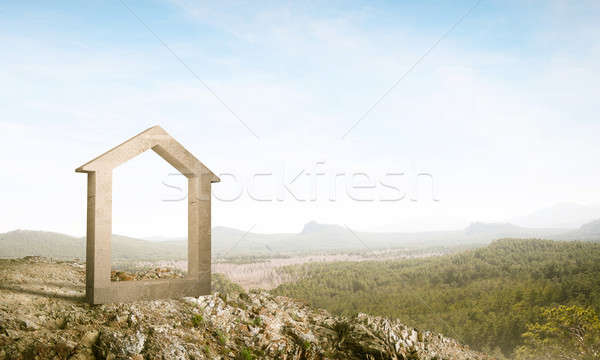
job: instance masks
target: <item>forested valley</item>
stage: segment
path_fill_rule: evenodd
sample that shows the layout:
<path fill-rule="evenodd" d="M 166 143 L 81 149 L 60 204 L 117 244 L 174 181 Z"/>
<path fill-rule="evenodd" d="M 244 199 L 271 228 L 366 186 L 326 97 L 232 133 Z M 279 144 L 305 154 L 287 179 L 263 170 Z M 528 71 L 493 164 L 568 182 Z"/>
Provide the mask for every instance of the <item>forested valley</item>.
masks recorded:
<path fill-rule="evenodd" d="M 493 241 L 489 246 L 455 254 L 428 258 L 389 261 L 347 262 L 323 264 L 313 263 L 288 267 L 284 270 L 299 280 L 281 285 L 271 293 L 302 299 L 313 305 L 339 314 L 353 315 L 359 312 L 395 318 L 417 328 L 438 331 L 461 341 L 478 350 L 486 351 L 499 357 L 538 358 L 565 358 L 571 354 L 573 359 L 598 358 L 600 349 L 600 251 L 600 244 L 592 242 L 507 239 Z"/>

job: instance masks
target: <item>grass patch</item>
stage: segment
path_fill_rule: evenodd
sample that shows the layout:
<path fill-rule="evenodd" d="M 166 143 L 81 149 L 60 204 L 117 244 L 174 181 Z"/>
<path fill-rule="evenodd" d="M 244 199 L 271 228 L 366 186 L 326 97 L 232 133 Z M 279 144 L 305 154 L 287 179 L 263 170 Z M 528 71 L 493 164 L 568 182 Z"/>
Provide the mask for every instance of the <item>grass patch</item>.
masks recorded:
<path fill-rule="evenodd" d="M 241 350 L 237 357 L 237 360 L 252 360 L 256 359 L 256 357 L 249 348 L 245 348 Z"/>
<path fill-rule="evenodd" d="M 252 323 L 253 326 L 258 327 L 262 326 L 262 319 L 258 316 L 257 316 L 253 318 Z"/>
<path fill-rule="evenodd" d="M 217 338 L 219 344 L 221 345 L 225 345 L 227 342 L 227 337 L 222 331 L 217 329 L 215 332 L 215 334 Z"/>
<path fill-rule="evenodd" d="M 203 325 L 204 321 L 203 316 L 199 314 L 195 314 L 192 318 L 192 325 L 197 328 Z"/>

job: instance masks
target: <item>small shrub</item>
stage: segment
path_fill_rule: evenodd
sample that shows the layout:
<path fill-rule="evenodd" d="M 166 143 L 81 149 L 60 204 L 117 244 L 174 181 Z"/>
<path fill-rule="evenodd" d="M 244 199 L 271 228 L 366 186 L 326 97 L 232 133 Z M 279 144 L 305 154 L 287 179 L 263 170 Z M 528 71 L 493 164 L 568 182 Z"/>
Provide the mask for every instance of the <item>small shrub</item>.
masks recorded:
<path fill-rule="evenodd" d="M 420 358 L 417 350 L 415 349 L 410 349 L 407 354 L 406 357 L 407 360 L 420 360 Z"/>
<path fill-rule="evenodd" d="M 233 304 L 230 305 L 234 305 L 241 309 L 246 310 L 247 310 L 247 307 L 245 303 L 241 302 L 238 301 Z"/>
<path fill-rule="evenodd" d="M 253 326 L 258 327 L 262 326 L 262 319 L 258 316 L 257 316 L 253 318 L 252 323 Z"/>
<path fill-rule="evenodd" d="M 200 314 L 194 314 L 192 318 L 192 322 L 193 326 L 197 328 L 201 326 L 204 322 L 203 316 Z"/>
<path fill-rule="evenodd" d="M 227 303 L 227 294 L 223 293 L 224 292 L 220 292 L 218 295 L 218 296 L 223 302 Z"/>
<path fill-rule="evenodd" d="M 338 335 L 339 339 L 342 339 L 349 334 L 351 330 L 351 325 L 346 322 L 338 322 L 334 325 L 333 329 Z"/>
<path fill-rule="evenodd" d="M 221 330 L 217 330 L 216 329 L 215 334 L 220 345 L 225 345 L 227 341 L 227 337 L 226 336 Z"/>
<path fill-rule="evenodd" d="M 211 351 L 210 349 L 206 344 L 203 348 L 204 353 L 208 356 L 211 356 Z"/>
<path fill-rule="evenodd" d="M 245 292 L 243 288 L 237 284 L 229 280 L 224 274 L 218 273 L 213 273 L 211 278 L 212 282 L 212 291 L 215 292 L 230 294 L 239 293 Z"/>
<path fill-rule="evenodd" d="M 302 322 L 302 320 L 296 313 L 292 312 L 290 315 L 290 316 L 294 321 L 298 322 Z"/>
<path fill-rule="evenodd" d="M 245 348 L 241 350 L 237 357 L 238 360 L 252 360 L 256 359 L 255 355 L 249 349 Z"/>
<path fill-rule="evenodd" d="M 303 341 L 302 345 L 304 350 L 306 351 L 310 350 L 311 346 L 311 343 L 310 342 L 305 340 L 306 341 Z"/>

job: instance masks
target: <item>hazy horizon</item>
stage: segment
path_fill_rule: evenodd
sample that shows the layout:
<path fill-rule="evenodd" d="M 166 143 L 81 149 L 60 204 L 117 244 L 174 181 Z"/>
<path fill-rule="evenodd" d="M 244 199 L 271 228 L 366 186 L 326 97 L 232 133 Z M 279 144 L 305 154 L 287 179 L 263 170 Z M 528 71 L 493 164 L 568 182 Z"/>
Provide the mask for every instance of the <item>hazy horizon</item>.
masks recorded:
<path fill-rule="evenodd" d="M 324 223 L 313 219 L 304 224 L 298 230 L 271 232 L 259 231 L 255 231 L 254 227 L 249 229 L 244 229 L 221 225 L 216 225 L 212 226 L 213 229 L 217 228 L 237 230 L 243 233 L 249 233 L 269 235 L 280 234 L 301 234 L 305 226 L 311 223 L 315 223 L 318 225 L 348 227 L 352 231 L 380 233 L 420 233 L 434 231 L 444 232 L 461 231 L 475 224 L 508 224 L 517 226 L 528 229 L 537 229 L 576 230 L 581 226 L 590 222 L 600 219 L 600 205 L 592 206 L 587 206 L 571 203 L 558 203 L 548 208 L 540 209 L 525 216 L 518 216 L 506 221 L 486 222 L 475 220 L 471 221 L 463 227 L 432 230 L 428 229 L 408 231 L 381 228 L 377 229 L 350 228 L 345 224 Z M 113 232 L 112 234 L 151 241 L 158 241 L 181 240 L 187 239 L 187 235 L 180 235 L 172 236 L 160 234 L 120 233 Z M 3 233 L 22 230 L 29 231 L 50 231 L 52 230 L 37 228 L 33 226 L 28 228 L 20 228 L 3 231 Z M 556 212 L 561 213 L 569 212 L 570 217 L 553 220 L 557 217 Z M 55 232 L 75 237 L 85 237 L 85 233 L 81 234 L 75 234 L 58 231 Z M 579 211 L 571 211 L 578 207 Z M 582 210 L 587 210 L 587 212 L 581 213 Z"/>

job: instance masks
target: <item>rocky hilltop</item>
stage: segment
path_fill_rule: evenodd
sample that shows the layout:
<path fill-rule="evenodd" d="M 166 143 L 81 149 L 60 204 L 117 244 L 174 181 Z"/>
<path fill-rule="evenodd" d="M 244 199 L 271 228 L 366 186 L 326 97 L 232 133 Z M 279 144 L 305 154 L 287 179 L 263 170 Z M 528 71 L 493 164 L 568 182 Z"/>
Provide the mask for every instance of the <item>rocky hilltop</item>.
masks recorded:
<path fill-rule="evenodd" d="M 25 258 L 16 260 L 0 260 L 0 359 L 459 359 L 488 359 L 485 355 L 470 350 L 456 341 L 438 334 L 407 327 L 397 321 L 361 314 L 351 318 L 335 316 L 323 310 L 314 309 L 301 302 L 286 297 L 275 297 L 265 291 L 252 291 L 247 293 L 218 277 L 213 295 L 194 298 L 148 301 L 134 303 L 90 306 L 83 301 L 85 267 L 78 262 L 57 262 L 41 258 Z M 160 277 L 164 269 L 144 273 L 141 277 Z M 120 278 L 140 278 L 139 274 Z"/>

